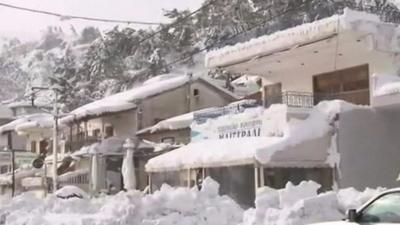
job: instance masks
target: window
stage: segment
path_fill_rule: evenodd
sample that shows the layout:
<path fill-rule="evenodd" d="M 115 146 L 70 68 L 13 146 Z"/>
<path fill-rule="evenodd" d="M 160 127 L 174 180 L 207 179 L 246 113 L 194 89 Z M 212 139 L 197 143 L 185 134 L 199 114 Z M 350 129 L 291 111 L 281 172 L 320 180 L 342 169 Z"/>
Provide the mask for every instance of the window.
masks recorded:
<path fill-rule="evenodd" d="M 36 141 L 31 141 L 31 151 L 32 153 L 36 153 L 37 152 L 36 145 Z"/>
<path fill-rule="evenodd" d="M 42 142 L 41 140 L 39 144 L 40 146 L 40 150 L 39 148 L 40 154 L 42 154 L 46 153 L 46 152 L 49 145 L 47 140 L 42 140 Z"/>
<path fill-rule="evenodd" d="M 398 193 L 393 193 L 387 194 L 379 198 L 373 202 L 362 211 L 358 219 L 358 222 L 365 223 L 400 223 L 400 193 L 396 192 Z"/>
<path fill-rule="evenodd" d="M 168 143 L 172 144 L 175 143 L 175 138 L 173 137 L 163 137 L 161 140 L 162 143 Z"/>
<path fill-rule="evenodd" d="M 95 137 L 100 137 L 100 129 L 96 129 L 92 131 L 92 136 Z"/>
<path fill-rule="evenodd" d="M 114 130 L 113 126 L 108 126 L 106 127 L 105 128 L 105 136 L 106 138 L 114 136 Z"/>
<path fill-rule="evenodd" d="M 193 91 L 193 95 L 194 97 L 198 97 L 200 93 L 199 94 L 199 89 L 194 89 Z"/>

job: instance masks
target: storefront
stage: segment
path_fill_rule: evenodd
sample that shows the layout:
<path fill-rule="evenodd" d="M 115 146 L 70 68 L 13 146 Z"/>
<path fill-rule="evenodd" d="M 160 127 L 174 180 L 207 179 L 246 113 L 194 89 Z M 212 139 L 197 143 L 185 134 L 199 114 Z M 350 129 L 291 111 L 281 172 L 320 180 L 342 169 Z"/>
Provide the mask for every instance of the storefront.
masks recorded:
<path fill-rule="evenodd" d="M 335 165 L 330 159 L 335 146 L 331 144 L 335 137 L 329 130 L 321 135 L 311 136 L 301 139 L 293 128 L 299 128 L 309 121 L 305 120 L 300 122 L 290 117 L 287 111 L 287 107 L 283 105 L 276 105 L 268 109 L 260 107 L 247 108 L 231 111 L 225 109 L 225 114 L 207 119 L 207 115 L 197 115 L 191 127 L 192 131 L 192 139 L 191 143 L 178 149 L 151 159 L 146 165 L 146 170 L 150 175 L 153 190 L 159 188 L 162 183 L 167 183 L 173 186 L 200 186 L 203 179 L 208 175 L 220 183 L 220 193 L 229 195 L 245 208 L 253 206 L 256 193 L 256 189 L 265 185 L 274 188 L 282 188 L 289 181 L 297 184 L 303 180 L 314 180 L 322 185 L 321 190 L 327 190 L 332 188 L 335 180 Z M 318 127 L 314 128 L 312 122 L 309 129 L 315 129 L 318 133 Z"/>

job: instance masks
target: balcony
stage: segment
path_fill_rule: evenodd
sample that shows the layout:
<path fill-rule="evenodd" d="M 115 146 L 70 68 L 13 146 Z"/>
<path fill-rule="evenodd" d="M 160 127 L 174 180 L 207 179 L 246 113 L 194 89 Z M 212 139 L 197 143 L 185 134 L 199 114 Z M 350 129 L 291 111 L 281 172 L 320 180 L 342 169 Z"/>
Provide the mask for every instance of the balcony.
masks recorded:
<path fill-rule="evenodd" d="M 101 141 L 101 138 L 94 136 L 89 136 L 84 139 L 79 140 L 67 141 L 65 144 L 66 148 L 71 152 L 76 151 L 80 149 L 84 146 L 87 146 L 95 143 Z M 77 137 L 76 135 L 75 137 Z"/>
<path fill-rule="evenodd" d="M 337 99 L 346 101 L 351 103 L 363 105 L 369 105 L 370 100 L 369 99 L 369 89 L 362 89 L 360 90 L 350 91 L 335 93 L 313 93 L 307 92 L 287 91 L 283 92 L 279 95 L 270 95 L 265 98 L 265 107 L 268 107 L 273 104 L 285 104 L 290 107 L 297 108 L 311 108 L 315 105 L 322 101 L 329 100 L 335 100 Z"/>

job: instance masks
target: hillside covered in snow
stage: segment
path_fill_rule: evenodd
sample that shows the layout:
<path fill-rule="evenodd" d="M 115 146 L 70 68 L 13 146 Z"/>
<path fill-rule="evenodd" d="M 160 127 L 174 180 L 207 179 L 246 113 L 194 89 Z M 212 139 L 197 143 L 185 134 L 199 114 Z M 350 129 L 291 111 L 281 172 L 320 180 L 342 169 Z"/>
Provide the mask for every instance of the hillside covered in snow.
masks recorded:
<path fill-rule="evenodd" d="M 215 78 L 227 79 L 226 88 L 232 88 L 228 83 L 236 78 L 237 74 L 227 74 L 222 78 L 221 71 L 204 71 L 204 53 L 209 50 L 236 43 L 308 22 L 330 16 L 336 13 L 342 13 L 345 7 L 377 14 L 385 21 L 400 23 L 400 13 L 395 0 L 345 0 L 337 1 L 315 0 L 250 0 L 246 1 L 234 0 L 204 0 L 202 11 L 190 16 L 190 11 L 179 11 L 175 9 L 165 10 L 163 15 L 176 22 L 173 26 L 161 25 L 153 30 L 137 30 L 127 27 L 116 27 L 111 30 L 103 31 L 93 27 L 88 27 L 80 31 L 74 29 L 64 30 L 58 27 L 50 27 L 44 32 L 41 39 L 23 43 L 17 39 L 0 38 L 0 101 L 28 99 L 23 95 L 30 95 L 32 86 L 52 86 L 60 91 L 59 101 L 63 104 L 63 111 L 70 111 L 81 105 L 130 88 L 141 83 L 149 78 L 162 74 L 173 72 L 185 73 L 190 72 L 203 72 Z M 36 97 L 43 102 L 47 102 L 52 95 L 45 94 Z"/>

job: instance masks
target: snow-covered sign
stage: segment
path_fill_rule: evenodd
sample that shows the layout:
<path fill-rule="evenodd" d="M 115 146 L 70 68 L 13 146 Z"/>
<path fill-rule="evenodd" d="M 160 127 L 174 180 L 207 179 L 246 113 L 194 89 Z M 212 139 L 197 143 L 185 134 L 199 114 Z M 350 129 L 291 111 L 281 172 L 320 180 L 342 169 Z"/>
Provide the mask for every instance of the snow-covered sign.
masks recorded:
<path fill-rule="evenodd" d="M 208 119 L 205 123 L 194 122 L 191 127 L 191 138 L 192 142 L 200 141 L 206 139 L 232 139 L 254 137 L 277 137 L 282 136 L 283 132 L 282 128 L 284 127 L 281 125 L 286 123 L 286 105 L 275 105 L 267 109 L 260 107 L 246 109 L 243 113 L 235 114 L 228 114 L 220 117 Z"/>
<path fill-rule="evenodd" d="M 31 165 L 34 160 L 38 157 L 38 155 L 31 152 L 27 152 L 23 151 L 25 152 L 15 152 L 15 161 L 17 165 Z"/>

